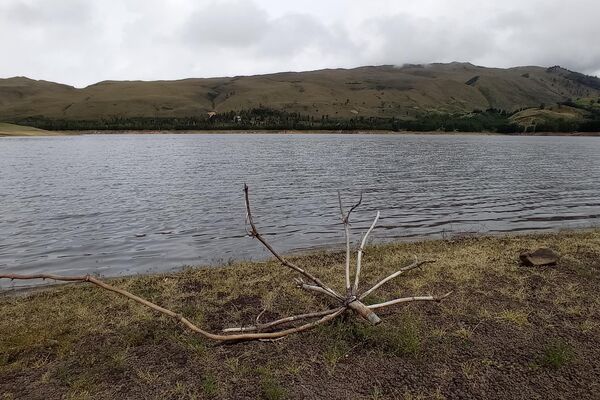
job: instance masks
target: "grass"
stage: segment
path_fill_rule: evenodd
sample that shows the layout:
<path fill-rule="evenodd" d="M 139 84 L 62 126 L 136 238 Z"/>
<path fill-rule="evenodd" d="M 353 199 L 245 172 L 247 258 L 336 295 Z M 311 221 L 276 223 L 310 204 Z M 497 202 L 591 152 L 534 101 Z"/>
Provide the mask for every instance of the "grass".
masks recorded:
<path fill-rule="evenodd" d="M 278 380 L 273 374 L 271 370 L 267 368 L 259 368 L 260 380 L 260 386 L 262 398 L 266 400 L 282 400 L 286 398 L 287 394 L 286 389 L 282 386 Z"/>
<path fill-rule="evenodd" d="M 374 328 L 350 315 L 318 329 L 279 341 L 218 345 L 188 332 L 171 320 L 116 295 L 85 285 L 62 285 L 26 292 L 0 291 L 0 398 L 89 398 L 100 399 L 127 398 L 242 398 L 289 399 L 319 396 L 330 398 L 446 398 L 583 397 L 597 379 L 596 361 L 600 356 L 597 344 L 600 336 L 600 230 L 521 236 L 477 237 L 372 246 L 363 261 L 363 288 L 412 261 L 413 254 L 422 259 L 437 259 L 436 263 L 391 281 L 371 296 L 368 304 L 406 295 L 455 292 L 442 303 L 415 303 L 378 311 L 384 323 Z M 328 301 L 297 289 L 292 280 L 294 274 L 270 261 L 206 268 L 190 268 L 177 273 L 114 279 L 112 283 L 183 314 L 212 332 L 224 327 L 250 324 L 266 306 L 263 321 L 328 307 Z M 318 252 L 293 259 L 339 290 L 343 290 L 343 252 Z M 561 254 L 560 266 L 531 269 L 517 265 L 520 250 L 549 246 Z"/>
<path fill-rule="evenodd" d="M 574 356 L 572 347 L 568 343 L 563 340 L 554 340 L 545 347 L 543 351 L 543 355 L 541 359 L 541 364 L 545 366 L 557 369 L 563 366 L 572 360 Z"/>
<path fill-rule="evenodd" d="M 36 128 L 0 122 L 0 137 L 5 136 L 53 136 L 59 134 L 56 132 L 52 132 Z"/>

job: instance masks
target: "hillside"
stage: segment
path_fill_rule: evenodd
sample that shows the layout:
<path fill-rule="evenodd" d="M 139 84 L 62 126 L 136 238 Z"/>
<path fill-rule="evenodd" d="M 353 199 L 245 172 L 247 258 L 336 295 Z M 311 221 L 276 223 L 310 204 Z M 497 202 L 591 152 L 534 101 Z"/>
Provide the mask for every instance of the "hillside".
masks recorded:
<path fill-rule="evenodd" d="M 23 126 L 5 123 L 0 123 L 0 137 L 5 136 L 47 136 L 56 134 L 57 133 L 27 126 Z"/>
<path fill-rule="evenodd" d="M 24 77 L 0 79 L 0 121 L 29 123 L 37 126 L 53 128 L 62 126 L 70 128 L 64 121 L 90 121 L 141 118 L 148 119 L 190 118 L 200 120 L 219 119 L 230 121 L 237 113 L 258 109 L 281 115 L 280 120 L 340 121 L 378 118 L 383 119 L 415 120 L 428 113 L 462 114 L 480 110 L 495 109 L 511 113 L 527 108 L 585 98 L 596 99 L 600 97 L 600 79 L 572 72 L 562 68 L 520 67 L 505 69 L 479 67 L 468 63 L 395 66 L 374 66 L 351 69 L 336 69 L 305 72 L 288 72 L 265 75 L 224 78 L 190 79 L 171 81 L 105 81 L 80 89 L 56 83 L 32 80 Z M 63 121 L 56 126 L 47 121 Z"/>

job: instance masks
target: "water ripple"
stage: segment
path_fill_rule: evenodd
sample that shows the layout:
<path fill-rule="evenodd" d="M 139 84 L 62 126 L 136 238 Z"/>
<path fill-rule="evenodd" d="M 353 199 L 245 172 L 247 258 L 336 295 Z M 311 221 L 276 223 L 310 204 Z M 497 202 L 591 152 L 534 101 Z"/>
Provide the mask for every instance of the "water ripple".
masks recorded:
<path fill-rule="evenodd" d="M 278 249 L 289 251 L 343 243 L 336 192 L 342 189 L 345 204 L 351 204 L 363 190 L 364 204 L 355 215 L 352 226 L 357 235 L 367 229 L 377 209 L 382 212 L 381 227 L 373 233 L 375 240 L 382 241 L 438 236 L 456 232 L 515 232 L 598 225 L 600 217 L 600 138 L 409 135 L 349 135 L 197 134 L 191 135 L 109 135 L 37 138 L 0 138 L 0 270 L 14 272 L 98 273 L 114 275 L 166 270 L 182 266 L 267 257 L 267 252 L 245 234 L 242 183 L 249 183 L 257 224 Z"/>

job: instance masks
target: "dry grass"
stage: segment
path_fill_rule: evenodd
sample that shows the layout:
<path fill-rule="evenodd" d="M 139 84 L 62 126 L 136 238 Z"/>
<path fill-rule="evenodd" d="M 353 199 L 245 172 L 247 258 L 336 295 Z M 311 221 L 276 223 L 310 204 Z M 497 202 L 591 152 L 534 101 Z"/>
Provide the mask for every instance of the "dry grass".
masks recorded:
<path fill-rule="evenodd" d="M 0 123 L 0 137 L 5 136 L 52 136 L 59 135 L 59 132 L 52 132 L 36 128 L 5 123 Z"/>
<path fill-rule="evenodd" d="M 272 399 L 295 398 L 525 398 L 538 396 L 546 398 L 591 397 L 597 387 L 600 327 L 600 230 L 524 236 L 467 238 L 456 241 L 429 241 L 381 245 L 370 248 L 364 260 L 364 286 L 410 262 L 413 255 L 439 260 L 435 264 L 389 283 L 372 297 L 371 302 L 411 294 L 456 292 L 441 304 L 411 304 L 380 312 L 385 323 L 374 328 L 352 318 L 274 343 L 246 343 L 234 345 L 216 345 L 194 335 L 172 322 L 142 307 L 110 293 L 84 285 L 64 285 L 20 295 L 0 294 L 0 398 L 65 398 L 263 398 Z M 209 268 L 190 268 L 178 273 L 117 279 L 112 283 L 181 313 L 202 326 L 213 330 L 252 323 L 257 314 L 266 307 L 265 319 L 328 307 L 327 301 L 295 289 L 291 279 L 293 274 L 270 261 Z M 338 289 L 342 290 L 343 253 L 320 252 L 295 259 Z M 519 251 L 547 245 L 563 255 L 558 267 L 528 268 L 517 265 Z"/>

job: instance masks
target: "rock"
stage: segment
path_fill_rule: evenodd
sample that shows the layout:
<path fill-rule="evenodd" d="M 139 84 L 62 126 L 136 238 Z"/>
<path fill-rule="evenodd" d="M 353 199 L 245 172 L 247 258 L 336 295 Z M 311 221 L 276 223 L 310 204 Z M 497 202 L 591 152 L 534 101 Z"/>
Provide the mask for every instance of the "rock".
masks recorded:
<path fill-rule="evenodd" d="M 534 251 L 530 252 L 524 252 L 520 254 L 520 259 L 523 264 L 529 266 L 536 266 L 555 265 L 558 261 L 559 255 L 554 251 L 548 248 L 539 248 Z"/>

